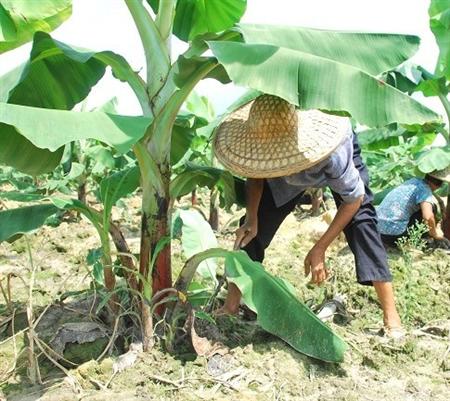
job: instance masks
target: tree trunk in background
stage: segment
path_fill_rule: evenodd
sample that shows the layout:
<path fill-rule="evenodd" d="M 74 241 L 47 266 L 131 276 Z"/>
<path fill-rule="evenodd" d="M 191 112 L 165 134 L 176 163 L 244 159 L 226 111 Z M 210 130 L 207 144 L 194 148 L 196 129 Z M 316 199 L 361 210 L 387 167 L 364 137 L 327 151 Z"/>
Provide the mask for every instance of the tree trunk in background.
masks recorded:
<path fill-rule="evenodd" d="M 210 204 L 209 221 L 209 225 L 210 223 L 212 229 L 216 231 L 218 230 L 219 224 L 219 218 L 218 199 L 219 193 L 217 189 L 213 188 L 210 192 Z"/>
<path fill-rule="evenodd" d="M 323 193 L 322 189 L 314 189 L 311 193 L 311 215 L 314 216 L 319 216 L 321 211 L 320 209 L 323 201 Z"/>
<path fill-rule="evenodd" d="M 196 192 L 196 189 L 194 189 L 191 193 L 191 204 L 192 206 L 196 206 L 198 203 Z"/>
<path fill-rule="evenodd" d="M 127 270 L 124 271 L 124 276 L 126 279 L 128 286 L 135 291 L 138 291 L 137 275 L 135 274 L 136 268 L 135 264 L 132 257 L 131 251 L 122 232 L 118 226 L 110 221 L 109 231 L 116 248 L 119 253 L 118 257 L 121 263 Z M 130 294 L 134 297 L 136 294 Z"/>
<path fill-rule="evenodd" d="M 78 200 L 83 203 L 86 204 L 86 197 L 87 193 L 86 188 L 86 182 L 84 182 L 78 186 Z"/>

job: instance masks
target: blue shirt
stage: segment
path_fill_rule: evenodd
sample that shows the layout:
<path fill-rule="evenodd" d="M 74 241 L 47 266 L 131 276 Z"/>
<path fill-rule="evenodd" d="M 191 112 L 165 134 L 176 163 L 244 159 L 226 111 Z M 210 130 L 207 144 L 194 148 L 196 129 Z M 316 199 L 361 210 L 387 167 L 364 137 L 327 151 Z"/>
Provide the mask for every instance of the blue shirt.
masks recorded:
<path fill-rule="evenodd" d="M 358 171 L 353 162 L 353 153 L 352 132 L 349 128 L 349 133 L 338 147 L 327 158 L 308 169 L 292 175 L 267 180 L 273 196 L 276 206 L 279 207 L 286 203 L 302 192 L 309 188 L 319 188 L 328 187 L 342 197 L 344 203 L 351 203 L 355 201 L 365 194 L 365 187 Z"/>
<path fill-rule="evenodd" d="M 406 231 L 411 216 L 416 212 L 420 210 L 420 203 L 425 202 L 433 203 L 433 197 L 431 189 L 423 179 L 415 178 L 408 180 L 398 187 L 389 192 L 380 205 L 376 208 L 378 217 L 378 226 L 381 234 L 390 235 L 401 235 Z"/>

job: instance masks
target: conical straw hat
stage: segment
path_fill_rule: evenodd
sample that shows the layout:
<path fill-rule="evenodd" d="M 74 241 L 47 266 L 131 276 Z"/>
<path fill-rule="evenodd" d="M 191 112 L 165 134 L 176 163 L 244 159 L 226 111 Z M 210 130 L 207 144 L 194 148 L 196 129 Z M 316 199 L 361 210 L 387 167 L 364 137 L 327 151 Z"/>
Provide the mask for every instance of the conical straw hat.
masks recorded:
<path fill-rule="evenodd" d="M 447 168 L 440 170 L 436 170 L 430 173 L 429 174 L 429 175 L 442 181 L 449 182 L 450 182 L 450 166 L 447 167 Z"/>
<path fill-rule="evenodd" d="M 213 149 L 217 158 L 224 166 L 237 175 L 254 178 L 269 178 L 289 175 L 309 168 L 327 157 L 330 153 L 334 151 L 348 133 L 349 123 L 347 118 L 326 114 L 317 110 L 303 111 L 296 110 L 294 106 L 279 97 L 268 95 L 263 95 L 241 107 L 229 115 L 216 129 L 213 141 Z"/>

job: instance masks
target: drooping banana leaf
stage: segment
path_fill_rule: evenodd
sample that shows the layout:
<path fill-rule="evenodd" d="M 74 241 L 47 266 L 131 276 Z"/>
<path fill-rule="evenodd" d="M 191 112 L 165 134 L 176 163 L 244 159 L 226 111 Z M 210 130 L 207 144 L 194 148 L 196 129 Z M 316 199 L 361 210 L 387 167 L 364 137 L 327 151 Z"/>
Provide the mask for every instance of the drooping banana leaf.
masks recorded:
<path fill-rule="evenodd" d="M 314 315 L 309 308 L 296 298 L 295 291 L 290 283 L 275 277 L 266 271 L 260 263 L 252 261 L 244 251 L 229 251 L 219 248 L 213 248 L 193 256 L 184 266 L 174 286 L 178 291 L 186 292 L 200 262 L 211 257 L 219 258 L 225 258 L 225 272 L 228 280 L 237 285 L 242 294 L 243 300 L 248 307 L 258 314 L 257 319 L 262 328 L 284 340 L 296 350 L 317 359 L 330 362 L 342 362 L 347 346 L 344 341 Z"/>
<path fill-rule="evenodd" d="M 40 205 L 35 205 L 0 211 L 0 242 L 5 241 L 12 241 L 23 234 L 34 230 L 42 226 L 48 217 L 56 213 L 59 209 L 52 204 L 38 204 Z"/>
<path fill-rule="evenodd" d="M 450 79 L 450 2 L 447 0 L 431 0 L 429 9 L 430 23 L 430 27 L 435 36 L 440 52 L 436 67 L 435 74 L 439 76 L 444 76 L 448 82 Z"/>
<path fill-rule="evenodd" d="M 173 68 L 174 72 L 174 83 L 181 88 L 184 84 L 189 83 L 193 76 L 205 65 L 209 63 L 216 63 L 213 57 L 185 57 L 184 55 L 180 55 L 177 60 Z M 203 77 L 203 79 L 209 78 L 217 80 L 224 84 L 230 83 L 231 81 L 225 69 L 221 65 L 217 65 L 213 70 Z"/>
<path fill-rule="evenodd" d="M 273 26 L 250 24 L 239 24 L 239 29 L 243 35 L 245 43 L 252 44 L 265 44 L 297 51 L 354 66 L 372 75 L 376 75 L 392 69 L 414 55 L 418 49 L 420 40 L 418 36 L 408 35 L 373 33 L 342 32 L 299 27 Z"/>
<path fill-rule="evenodd" d="M 183 157 L 189 149 L 192 142 L 195 137 L 195 130 L 188 128 L 183 128 L 175 124 L 172 131 L 170 160 L 172 166 L 178 163 Z"/>
<path fill-rule="evenodd" d="M 93 52 L 74 48 L 51 38 L 48 34 L 39 31 L 34 37 L 32 50 L 28 62 L 1 77 L 0 78 L 0 99 L 5 102 L 44 108 L 69 110 L 88 95 L 91 89 L 103 75 L 107 66 L 111 66 L 114 75 L 119 79 L 128 82 L 138 93 L 145 97 L 145 89 L 134 72 L 126 61 L 120 56 L 111 52 Z M 5 124 L 0 124 L 0 162 L 8 164 L 22 171 L 33 175 L 53 170 L 61 160 L 63 149 L 51 149 L 45 144 L 41 146 L 23 132 L 19 133 Z M 103 128 L 96 123 L 87 131 L 81 114 L 73 114 L 70 130 L 73 132 L 79 128 L 83 128 L 92 135 L 93 130 Z M 57 122 L 53 125 L 52 138 L 58 141 L 59 136 L 63 137 L 67 126 L 59 126 Z M 121 130 L 122 122 L 115 121 L 113 131 Z M 109 131 L 93 133 L 104 138 L 109 136 Z M 32 124 L 40 120 L 32 121 L 24 114 L 22 118 Z M 41 132 L 41 135 L 50 135 L 50 133 Z M 80 116 L 80 123 L 75 119 Z M 103 129 L 110 130 L 107 125 Z"/>
<path fill-rule="evenodd" d="M 257 320 L 265 330 L 281 338 L 298 351 L 315 358 L 329 362 L 342 362 L 347 346 L 343 340 L 338 336 L 307 307 L 296 298 L 291 285 L 284 281 L 269 274 L 260 263 L 252 261 L 244 251 L 229 252 L 225 259 L 225 269 L 228 280 L 236 285 L 240 289 L 245 304 L 258 315 Z"/>
<path fill-rule="evenodd" d="M 71 0 L 24 0 L 20 1 L 14 0 L 0 0 L 0 54 L 18 47 L 27 42 L 30 41 L 36 31 L 50 32 L 59 26 L 70 17 L 72 10 Z"/>
<path fill-rule="evenodd" d="M 185 195 L 193 191 L 197 186 L 202 187 L 212 187 L 216 181 L 214 176 L 213 176 L 208 172 L 202 169 L 187 171 L 177 175 L 171 182 L 170 187 L 170 196 L 173 198 L 177 198 L 181 196 Z"/>
<path fill-rule="evenodd" d="M 405 123 L 422 123 L 438 120 L 438 115 L 418 102 L 373 76 L 356 67 L 309 53 L 272 45 L 229 42 L 210 42 L 209 45 L 214 54 L 225 68 L 234 83 L 281 97 L 303 109 L 317 109 L 346 112 L 361 123 L 371 127 L 384 126 L 394 122 Z"/>
<path fill-rule="evenodd" d="M 56 109 L 70 110 L 78 103 L 85 99 L 91 89 L 104 75 L 106 67 L 111 66 L 114 76 L 121 80 L 129 82 L 139 93 L 143 94 L 145 90 L 137 76 L 123 57 L 110 51 L 96 52 L 77 48 L 56 40 L 48 34 L 38 31 L 33 38 L 33 44 L 29 60 L 21 66 L 0 78 L 0 99 L 9 103 Z"/>
<path fill-rule="evenodd" d="M 4 103 L 0 103 L 0 162 L 6 163 L 29 174 L 36 174 L 52 170 L 62 157 L 62 146 L 73 141 L 90 138 L 98 140 L 111 146 L 121 153 L 127 152 L 145 133 L 147 128 L 151 122 L 151 118 L 114 115 L 100 112 L 91 112 L 87 113 L 37 108 Z M 34 148 L 46 149 L 57 154 L 47 152 L 47 160 L 40 151 L 32 152 Z M 34 145 L 30 148 L 25 146 L 29 141 Z"/>
<path fill-rule="evenodd" d="M 47 172 L 53 171 L 59 164 L 63 155 L 64 148 L 62 147 L 53 152 L 46 149 L 42 149 L 37 147 L 25 137 L 19 134 L 13 126 L 6 124 L 0 123 L 0 163 L 13 167 L 24 173 L 32 175 L 36 175 Z"/>
<path fill-rule="evenodd" d="M 180 39 L 187 42 L 191 40 L 200 34 L 220 32 L 232 27 L 235 23 L 239 21 L 246 9 L 247 0 L 183 0 L 177 2 L 176 6 L 173 33 Z M 158 13 L 159 4 L 160 0 L 147 0 L 155 13 Z"/>
<path fill-rule="evenodd" d="M 13 241 L 18 238 L 23 234 L 37 229 L 44 225 L 47 218 L 55 213 L 59 210 L 72 210 L 79 211 L 90 220 L 95 222 L 101 224 L 99 213 L 89 207 L 76 199 L 66 199 L 58 197 L 35 194 L 29 194 L 17 192 L 0 192 L 0 199 L 13 200 L 19 202 L 42 202 L 39 204 L 35 204 L 8 210 L 0 211 L 0 242 L 5 241 Z"/>

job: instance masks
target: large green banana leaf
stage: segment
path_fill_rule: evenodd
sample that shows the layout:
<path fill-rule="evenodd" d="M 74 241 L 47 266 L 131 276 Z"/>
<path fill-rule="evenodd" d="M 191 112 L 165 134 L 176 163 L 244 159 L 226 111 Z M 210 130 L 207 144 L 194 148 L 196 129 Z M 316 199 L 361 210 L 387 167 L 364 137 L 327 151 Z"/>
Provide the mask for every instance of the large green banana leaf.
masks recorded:
<path fill-rule="evenodd" d="M 63 156 L 64 148 L 62 147 L 53 152 L 47 149 L 42 149 L 37 147 L 29 140 L 25 137 L 19 134 L 14 127 L 0 122 L 0 163 L 11 166 L 24 173 L 32 175 L 36 175 L 47 172 L 53 171 L 60 163 Z M 1 108 L 2 103 L 0 103 Z"/>
<path fill-rule="evenodd" d="M 430 23 L 430 27 L 435 36 L 440 51 L 435 73 L 437 75 L 446 77 L 447 81 L 450 81 L 450 2 L 447 0 L 431 0 L 429 9 Z"/>
<path fill-rule="evenodd" d="M 258 314 L 258 321 L 265 330 L 281 338 L 298 351 L 315 358 L 330 362 L 341 362 L 345 351 L 347 347 L 343 340 L 339 337 L 325 324 L 318 319 L 315 314 L 295 297 L 292 286 L 286 282 L 269 274 L 260 263 L 252 261 L 244 251 L 229 252 L 225 259 L 225 268 L 227 279 L 237 285 L 241 292 L 246 305 Z"/>
<path fill-rule="evenodd" d="M 6 163 L 23 171 L 30 174 L 36 174 L 40 172 L 49 171 L 62 157 L 62 146 L 73 141 L 90 138 L 98 140 L 114 147 L 118 152 L 125 153 L 144 135 L 151 122 L 151 118 L 125 116 L 94 112 L 87 113 L 37 108 L 4 103 L 0 103 L 0 162 Z M 28 152 L 25 146 L 29 141 L 37 148 L 47 149 L 52 152 L 60 152 L 56 155 L 48 153 L 49 159 L 45 160 L 40 153 Z M 20 148 L 20 143 L 24 144 L 24 149 Z"/>
<path fill-rule="evenodd" d="M 240 20 L 245 11 L 247 2 L 246 0 L 179 0 L 176 5 L 173 32 L 178 38 L 186 42 L 201 34 L 221 32 L 231 27 Z M 155 13 L 157 13 L 160 1 L 158 0 L 147 0 Z"/>
<path fill-rule="evenodd" d="M 59 210 L 74 210 L 80 212 L 90 220 L 95 222 L 101 224 L 99 213 L 89 207 L 85 204 L 76 199 L 66 199 L 58 197 L 35 194 L 29 194 L 18 192 L 0 192 L 0 199 L 4 199 L 13 200 L 19 202 L 42 202 L 38 204 L 29 205 L 19 208 L 0 211 L 0 242 L 5 241 L 13 241 L 18 238 L 23 234 L 40 228 L 45 222 L 48 217 L 54 214 Z"/>
<path fill-rule="evenodd" d="M 247 24 L 239 24 L 239 28 L 244 38 L 245 43 L 254 44 L 267 44 L 302 52 L 353 66 L 374 75 L 390 70 L 414 55 L 418 49 L 420 40 L 417 36 L 408 35 L 373 33 L 342 32 L 299 27 L 274 26 Z"/>
<path fill-rule="evenodd" d="M 257 313 L 257 319 L 262 328 L 284 340 L 296 350 L 312 357 L 329 362 L 342 362 L 347 346 L 343 340 L 338 336 L 325 324 L 306 306 L 296 298 L 294 288 L 288 282 L 273 276 L 265 270 L 260 263 L 252 261 L 244 251 L 231 251 L 218 248 L 205 251 L 191 258 L 183 268 L 175 285 L 178 291 L 186 291 L 194 275 L 196 268 L 201 261 L 213 257 L 225 257 L 225 272 L 228 280 L 237 285 L 242 294 L 243 300 L 248 307 Z"/>
<path fill-rule="evenodd" d="M 120 80 L 129 82 L 138 93 L 144 93 L 145 89 L 141 84 L 138 77 L 123 57 L 108 51 L 98 53 L 74 48 L 53 39 L 46 33 L 38 32 L 34 37 L 32 50 L 28 62 L 6 74 L 0 78 L 0 101 L 43 108 L 69 110 L 86 97 L 92 88 L 102 77 L 107 66 L 111 67 L 114 74 Z M 44 144 L 39 145 L 32 137 L 28 137 L 23 131 L 20 136 L 14 129 L 4 124 L 0 124 L 0 162 L 10 165 L 26 173 L 33 175 L 53 170 L 60 162 L 63 150 Z M 92 131 L 103 127 L 99 124 L 94 124 L 91 128 L 77 137 L 80 139 L 89 132 L 88 137 L 109 138 L 109 131 L 96 132 Z M 46 138 L 50 141 L 59 137 L 65 142 L 64 135 L 60 132 L 66 132 L 65 128 L 52 123 L 52 137 Z M 75 119 L 71 119 L 71 131 L 87 126 L 81 121 L 79 125 Z M 23 120 L 33 124 L 33 114 L 28 119 L 24 113 Z M 114 123 L 113 131 L 121 130 L 120 124 Z M 41 131 L 40 135 L 45 137 L 47 133 Z M 72 115 L 78 117 L 79 113 Z M 49 114 L 46 118 L 52 118 Z M 107 125 L 103 129 L 109 129 Z"/>
<path fill-rule="evenodd" d="M 29 206 L 8 210 L 0 211 L 0 243 L 3 241 L 12 241 L 23 234 L 36 229 L 42 226 L 47 218 L 58 211 L 58 208 L 52 204 L 41 204 L 37 205 Z"/>
<path fill-rule="evenodd" d="M 36 31 L 50 32 L 55 29 L 70 17 L 72 11 L 71 0 L 0 0 L 0 54 L 18 47 L 27 42 L 31 39 Z"/>
<path fill-rule="evenodd" d="M 91 90 L 104 75 L 106 67 L 110 66 L 115 76 L 122 81 L 128 81 L 135 87 L 139 87 L 137 76 L 124 58 L 110 51 L 96 52 L 75 48 L 52 38 L 49 34 L 39 32 L 35 34 L 29 60 L 21 66 L 0 78 L 0 99 L 9 103 L 40 107 L 70 110 L 78 103 L 85 99 Z"/>
<path fill-rule="evenodd" d="M 371 127 L 387 125 L 392 122 L 407 123 L 423 123 L 440 119 L 438 115 L 413 99 L 359 68 L 310 53 L 272 45 L 229 42 L 208 42 L 211 50 L 225 68 L 234 83 L 279 96 L 303 109 L 320 109 L 328 111 L 345 111 L 361 123 Z"/>

